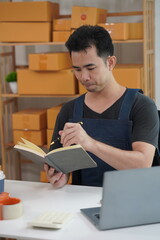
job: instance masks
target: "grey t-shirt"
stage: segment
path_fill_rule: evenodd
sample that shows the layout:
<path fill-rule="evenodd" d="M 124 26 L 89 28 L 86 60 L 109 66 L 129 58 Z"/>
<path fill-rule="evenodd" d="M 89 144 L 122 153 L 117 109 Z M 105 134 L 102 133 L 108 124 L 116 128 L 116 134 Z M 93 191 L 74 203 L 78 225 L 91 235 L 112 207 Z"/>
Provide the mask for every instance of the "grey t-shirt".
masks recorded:
<path fill-rule="evenodd" d="M 158 112 L 155 104 L 153 100 L 152 100 L 148 97 L 138 92 L 130 113 L 130 120 L 133 121 L 132 140 L 131 138 L 132 143 L 138 141 L 146 142 L 151 144 L 157 147 L 158 145 L 159 122 Z M 92 110 L 84 103 L 83 113 L 83 117 L 86 118 L 92 118 L 97 119 L 95 118 L 106 119 L 118 119 L 119 113 L 120 108 L 124 97 L 126 92 L 125 92 L 121 98 L 116 101 L 113 105 L 100 114 L 95 112 Z M 53 135 L 52 140 L 56 139 L 58 135 L 58 131 L 63 129 L 64 125 L 68 120 L 72 118 L 73 114 L 74 105 L 75 99 L 74 100 L 67 102 L 62 108 L 59 114 L 58 115 Z M 55 149 L 53 148 L 61 147 L 60 143 L 57 142 L 57 143 L 51 146 L 50 150 Z"/>

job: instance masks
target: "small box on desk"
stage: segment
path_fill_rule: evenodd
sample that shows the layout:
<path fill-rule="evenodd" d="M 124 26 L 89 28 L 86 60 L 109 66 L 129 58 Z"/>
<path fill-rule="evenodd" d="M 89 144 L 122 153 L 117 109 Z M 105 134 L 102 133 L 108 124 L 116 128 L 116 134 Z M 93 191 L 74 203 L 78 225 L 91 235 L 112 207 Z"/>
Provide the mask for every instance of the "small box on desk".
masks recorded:
<path fill-rule="evenodd" d="M 86 7 L 74 6 L 72 7 L 71 24 L 71 28 L 77 28 L 81 26 L 82 25 L 88 24 L 91 25 L 96 25 L 97 23 L 101 23 L 106 22 L 107 12 L 107 10 L 106 9 L 102 9 L 93 7 Z"/>
<path fill-rule="evenodd" d="M 53 28 L 51 28 L 55 31 L 70 31 L 71 29 L 71 18 L 60 18 L 58 19 L 54 19 L 53 22 Z"/>
<path fill-rule="evenodd" d="M 51 22 L 7 22 L 0 22 L 0 42 L 47 42 L 51 41 Z"/>
<path fill-rule="evenodd" d="M 143 89 L 143 65 L 139 64 L 131 65 L 133 64 L 123 64 L 119 65 L 115 65 L 117 66 L 113 69 L 113 74 L 117 82 L 122 85 L 129 88 L 139 88 Z"/>
<path fill-rule="evenodd" d="M 12 128 L 18 130 L 18 129 L 25 130 L 39 130 L 43 129 L 47 127 L 47 110 L 35 109 L 27 109 L 20 111 L 12 114 Z"/>
<path fill-rule="evenodd" d="M 75 77 L 71 69 L 64 70 L 58 71 L 41 71 L 43 72 L 32 71 L 28 69 L 19 69 L 18 71 L 17 69 L 18 89 L 18 93 L 21 94 L 33 94 L 60 95 L 72 95 L 76 94 L 77 88 Z"/>
<path fill-rule="evenodd" d="M 46 129 L 41 129 L 43 130 L 13 130 L 13 140 L 14 144 L 18 144 L 16 143 L 21 140 L 21 137 L 29 141 L 30 141 L 39 146 L 41 146 L 45 145 L 47 140 L 46 137 Z"/>
<path fill-rule="evenodd" d="M 54 128 L 56 121 L 57 116 L 62 106 L 63 105 L 57 105 L 59 106 L 55 106 L 51 108 L 47 109 L 47 128 L 50 129 L 54 129 Z"/>
<path fill-rule="evenodd" d="M 30 2 L 32 1 L 28 2 L 1 2 L 0 5 L 0 21 L 7 22 L 33 22 L 33 21 L 37 22 L 48 21 L 52 21 L 54 17 L 55 18 L 58 18 L 59 16 L 59 5 L 58 3 L 54 3 L 47 1 Z"/>
<path fill-rule="evenodd" d="M 30 70 L 41 71 L 45 71 L 43 70 L 50 71 L 55 71 L 64 69 L 71 68 L 71 61 L 70 56 L 68 52 L 61 52 L 59 53 L 53 53 L 29 54 L 29 68 Z"/>

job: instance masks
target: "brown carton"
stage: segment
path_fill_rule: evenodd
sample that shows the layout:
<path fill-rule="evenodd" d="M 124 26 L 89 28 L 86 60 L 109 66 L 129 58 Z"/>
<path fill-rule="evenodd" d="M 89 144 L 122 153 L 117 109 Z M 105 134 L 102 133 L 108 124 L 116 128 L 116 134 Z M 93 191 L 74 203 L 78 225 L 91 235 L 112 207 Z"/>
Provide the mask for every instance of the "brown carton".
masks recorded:
<path fill-rule="evenodd" d="M 30 130 L 39 130 L 43 129 L 47 127 L 47 112 L 46 110 L 36 109 L 26 109 L 21 111 L 13 113 L 12 116 L 12 127 L 13 129 Z"/>
<path fill-rule="evenodd" d="M 40 72 L 32 71 L 28 69 L 19 69 L 18 71 L 17 69 L 18 89 L 18 93 L 21 94 L 48 94 L 52 95 L 58 94 L 56 95 L 63 94 L 69 95 L 71 94 L 75 94 L 76 92 L 76 87 L 77 87 L 75 79 L 73 72 L 69 69 L 60 71 L 50 71 L 52 72 L 46 71 Z"/>
<path fill-rule="evenodd" d="M 0 21 L 3 22 L 29 22 L 47 21 L 51 21 L 55 18 L 58 18 L 59 16 L 59 5 L 58 3 L 54 3 L 47 1 L 37 2 L 33 2 L 29 1 L 31 2 L 1 2 L 0 5 Z"/>
<path fill-rule="evenodd" d="M 59 106 L 55 106 L 51 108 L 47 109 L 47 128 L 50 129 L 54 129 L 55 124 L 57 116 L 62 106 L 63 105 L 57 105 Z"/>
<path fill-rule="evenodd" d="M 96 25 L 98 23 L 105 23 L 106 21 L 107 14 L 107 10 L 106 9 L 102 9 L 93 7 L 86 7 L 74 6 L 72 7 L 71 24 L 71 28 L 77 28 L 81 26 L 82 25 L 88 24 L 91 25 Z"/>
<path fill-rule="evenodd" d="M 22 22 L 14 23 L 0 22 L 0 42 L 47 42 L 51 41 L 51 24 L 50 22 L 32 23 L 26 23 Z"/>
<path fill-rule="evenodd" d="M 97 24 L 102 27 L 103 27 L 109 32 L 112 39 L 113 40 L 127 40 L 129 37 L 129 24 L 127 23 L 99 23 L 101 24 Z"/>
<path fill-rule="evenodd" d="M 71 31 L 53 31 L 52 34 L 52 41 L 55 42 L 66 42 L 71 34 Z"/>
<path fill-rule="evenodd" d="M 126 87 L 131 88 L 139 88 L 143 89 L 143 66 L 139 64 L 131 65 L 133 64 L 124 65 L 126 64 L 122 64 L 120 65 L 116 65 L 116 66 L 113 70 L 113 74 L 114 76 L 116 81 L 120 84 Z M 87 92 L 87 91 L 83 85 L 79 82 L 78 81 L 79 93 L 79 94 L 83 94 Z"/>
<path fill-rule="evenodd" d="M 129 23 L 129 39 L 143 39 L 143 23 L 141 22 L 139 23 Z"/>
<path fill-rule="evenodd" d="M 32 70 L 38 70 L 55 71 L 64 69 L 69 68 L 71 68 L 71 61 L 70 56 L 68 52 L 62 52 L 58 53 L 54 52 L 56 53 L 52 53 L 36 54 L 29 54 L 29 69 Z"/>
<path fill-rule="evenodd" d="M 139 64 L 131 65 L 133 64 L 127 64 L 129 65 L 121 64 L 123 65 L 118 65 L 114 68 L 113 73 L 114 76 L 117 82 L 122 85 L 129 88 L 139 88 L 143 89 L 143 66 Z"/>
<path fill-rule="evenodd" d="M 83 94 L 87 92 L 86 88 L 78 81 L 78 92 L 79 94 Z"/>
<path fill-rule="evenodd" d="M 13 130 L 13 140 L 14 144 L 18 144 L 16 143 L 21 140 L 21 137 L 26 139 L 26 140 L 30 141 L 39 146 L 44 146 L 42 145 L 46 144 L 46 129 L 41 129 L 43 130 L 25 130 L 27 131 L 23 130 Z"/>
<path fill-rule="evenodd" d="M 71 29 L 71 18 L 60 18 L 58 19 L 54 19 L 53 22 L 53 29 L 51 30 L 58 31 L 70 31 Z"/>
<path fill-rule="evenodd" d="M 50 146 L 52 138 L 53 133 L 53 129 L 47 129 L 47 147 L 50 148 Z"/>

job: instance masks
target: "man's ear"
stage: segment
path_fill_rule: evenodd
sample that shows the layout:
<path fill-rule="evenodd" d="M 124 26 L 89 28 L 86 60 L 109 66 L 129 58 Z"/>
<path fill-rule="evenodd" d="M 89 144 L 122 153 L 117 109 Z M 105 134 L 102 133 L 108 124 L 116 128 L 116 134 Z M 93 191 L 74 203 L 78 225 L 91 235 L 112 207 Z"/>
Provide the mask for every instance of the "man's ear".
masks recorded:
<path fill-rule="evenodd" d="M 112 71 L 116 64 L 117 59 L 116 58 L 115 56 L 109 56 L 107 59 L 109 71 Z"/>

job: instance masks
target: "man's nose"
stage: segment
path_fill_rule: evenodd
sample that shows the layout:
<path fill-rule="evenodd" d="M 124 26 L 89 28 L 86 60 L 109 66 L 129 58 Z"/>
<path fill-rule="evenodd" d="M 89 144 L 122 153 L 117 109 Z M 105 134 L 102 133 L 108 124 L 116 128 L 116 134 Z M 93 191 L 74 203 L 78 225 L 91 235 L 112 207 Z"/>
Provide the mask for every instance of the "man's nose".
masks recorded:
<path fill-rule="evenodd" d="M 86 81 L 90 79 L 90 77 L 89 72 L 85 69 L 84 68 L 81 72 L 81 80 Z"/>

